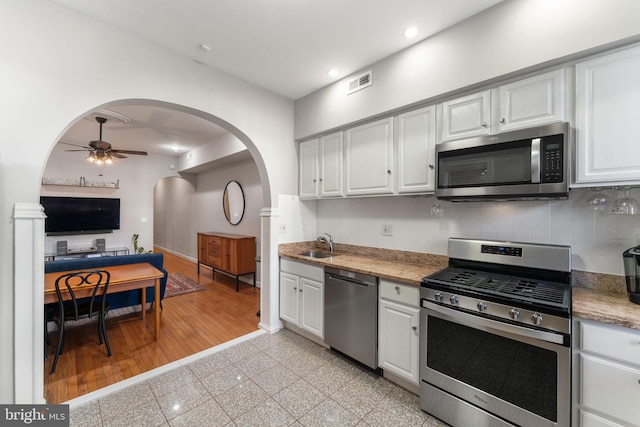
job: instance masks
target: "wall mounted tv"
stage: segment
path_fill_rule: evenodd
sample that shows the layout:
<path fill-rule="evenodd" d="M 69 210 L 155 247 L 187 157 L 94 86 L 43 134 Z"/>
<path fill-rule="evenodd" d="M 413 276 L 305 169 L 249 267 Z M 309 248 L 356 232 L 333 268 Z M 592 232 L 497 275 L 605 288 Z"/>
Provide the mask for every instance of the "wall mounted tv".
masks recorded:
<path fill-rule="evenodd" d="M 63 197 L 41 196 L 40 201 L 46 215 L 45 224 L 45 231 L 47 235 L 97 234 L 102 233 L 110 233 L 120 228 L 120 199 L 112 198 Z"/>

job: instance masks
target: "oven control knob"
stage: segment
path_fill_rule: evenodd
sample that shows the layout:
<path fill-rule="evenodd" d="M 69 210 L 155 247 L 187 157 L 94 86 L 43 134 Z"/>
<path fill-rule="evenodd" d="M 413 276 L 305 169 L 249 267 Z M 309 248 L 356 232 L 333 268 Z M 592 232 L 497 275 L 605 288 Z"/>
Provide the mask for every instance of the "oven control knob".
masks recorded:
<path fill-rule="evenodd" d="M 434 297 L 435 301 L 440 302 L 442 302 L 444 297 L 443 298 L 443 294 L 440 292 L 436 292 L 434 295 Z"/>
<path fill-rule="evenodd" d="M 450 298 L 450 302 L 453 306 L 454 305 L 458 304 L 458 297 L 454 295 L 453 294 Z"/>
<path fill-rule="evenodd" d="M 477 305 L 477 309 L 481 312 L 485 312 L 487 308 L 487 306 L 485 302 L 478 302 Z"/>
<path fill-rule="evenodd" d="M 542 315 L 539 313 L 535 313 L 531 315 L 531 320 L 534 325 L 538 326 L 541 324 L 542 320 Z"/>
<path fill-rule="evenodd" d="M 509 316 L 514 320 L 518 320 L 518 318 L 520 314 L 519 310 L 516 308 L 511 308 L 509 312 Z"/>

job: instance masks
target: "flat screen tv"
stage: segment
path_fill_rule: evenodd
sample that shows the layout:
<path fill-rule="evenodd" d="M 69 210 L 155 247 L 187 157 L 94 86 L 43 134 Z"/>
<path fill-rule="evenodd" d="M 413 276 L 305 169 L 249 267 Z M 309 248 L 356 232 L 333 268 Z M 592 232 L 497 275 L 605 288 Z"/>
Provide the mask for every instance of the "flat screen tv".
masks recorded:
<path fill-rule="evenodd" d="M 102 233 L 110 233 L 114 230 L 120 229 L 120 199 L 110 198 L 64 197 L 41 196 L 40 201 L 46 215 L 45 224 L 45 231 L 47 235 L 97 234 Z"/>

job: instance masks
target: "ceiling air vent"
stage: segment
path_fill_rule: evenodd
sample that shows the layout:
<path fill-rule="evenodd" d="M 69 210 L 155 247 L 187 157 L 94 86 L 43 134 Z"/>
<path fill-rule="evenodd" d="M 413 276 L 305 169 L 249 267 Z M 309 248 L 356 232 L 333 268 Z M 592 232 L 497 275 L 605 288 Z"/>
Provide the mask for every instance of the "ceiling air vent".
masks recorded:
<path fill-rule="evenodd" d="M 370 70 L 348 81 L 347 95 L 348 95 L 372 85 L 372 71 Z"/>

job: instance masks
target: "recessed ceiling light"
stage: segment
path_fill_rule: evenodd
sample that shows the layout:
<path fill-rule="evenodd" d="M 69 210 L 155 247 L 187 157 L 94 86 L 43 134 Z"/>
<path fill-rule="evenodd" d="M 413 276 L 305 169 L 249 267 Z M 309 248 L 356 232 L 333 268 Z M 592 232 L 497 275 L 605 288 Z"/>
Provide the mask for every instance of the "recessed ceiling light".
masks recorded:
<path fill-rule="evenodd" d="M 211 47 L 209 45 L 202 43 L 199 46 L 200 50 L 206 53 L 209 53 L 211 51 Z"/>
<path fill-rule="evenodd" d="M 415 37 L 418 33 L 418 29 L 415 27 L 410 27 L 406 29 L 405 28 L 404 33 L 403 32 L 405 38 L 411 38 Z"/>
<path fill-rule="evenodd" d="M 337 69 L 333 68 L 332 68 L 328 70 L 327 69 L 327 74 L 332 77 L 338 76 L 339 75 L 339 71 Z"/>

